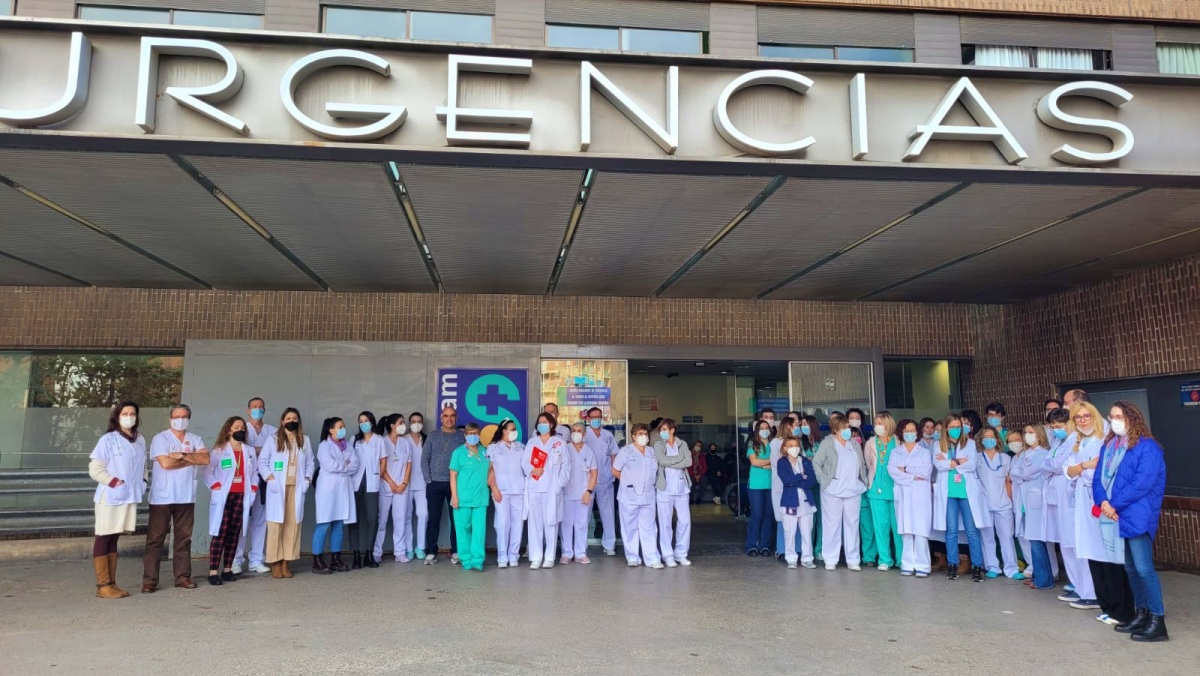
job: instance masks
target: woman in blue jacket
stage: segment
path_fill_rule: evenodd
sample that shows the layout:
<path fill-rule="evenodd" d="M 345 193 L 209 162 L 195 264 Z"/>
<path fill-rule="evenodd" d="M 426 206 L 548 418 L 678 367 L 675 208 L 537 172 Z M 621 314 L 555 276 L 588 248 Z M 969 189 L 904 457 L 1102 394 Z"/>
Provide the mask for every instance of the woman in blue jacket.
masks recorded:
<path fill-rule="evenodd" d="M 794 436 L 786 436 L 782 442 L 781 455 L 777 462 L 777 473 L 783 486 L 780 507 L 784 537 L 785 558 L 789 569 L 797 568 L 796 535 L 799 527 L 802 550 L 800 560 L 805 568 L 814 569 L 813 555 L 812 532 L 816 503 L 813 491 L 817 484 L 815 472 L 810 460 L 802 455 L 802 441 Z"/>
<path fill-rule="evenodd" d="M 1106 546 L 1116 546 L 1124 539 L 1124 564 L 1133 594 L 1136 616 L 1132 621 L 1115 626 L 1117 632 L 1130 634 L 1132 640 L 1146 642 L 1168 640 L 1160 581 L 1153 567 L 1153 542 L 1158 526 L 1166 481 L 1166 471 L 1162 448 L 1153 438 L 1143 415 L 1134 404 L 1118 400 L 1110 412 L 1111 430 L 1099 458 L 1093 479 L 1094 513 L 1100 518 L 1102 535 Z"/>

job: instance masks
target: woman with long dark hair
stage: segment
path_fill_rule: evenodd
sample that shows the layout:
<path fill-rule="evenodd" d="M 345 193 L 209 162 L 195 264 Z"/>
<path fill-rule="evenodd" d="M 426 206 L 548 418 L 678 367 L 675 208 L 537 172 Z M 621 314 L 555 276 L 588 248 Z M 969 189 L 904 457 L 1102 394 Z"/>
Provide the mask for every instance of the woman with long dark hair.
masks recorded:
<path fill-rule="evenodd" d="M 283 411 L 277 433 L 266 440 L 259 458 L 258 470 L 266 485 L 267 534 L 264 559 L 270 565 L 273 578 L 292 578 L 289 562 L 298 560 L 306 494 L 312 482 L 315 462 L 309 439 L 304 433 L 299 411 L 292 406 Z"/>
<path fill-rule="evenodd" d="M 245 537 L 250 521 L 250 510 L 258 489 L 257 459 L 253 447 L 247 444 L 247 423 L 241 416 L 232 416 L 226 420 L 218 433 L 208 464 L 204 470 L 204 481 L 211 493 L 209 510 L 210 560 L 208 582 L 217 587 L 236 578 L 232 571 L 233 560 L 240 538 Z"/>
<path fill-rule="evenodd" d="M 359 517 L 355 499 L 355 478 L 359 476 L 359 455 L 347 444 L 345 424 L 341 418 L 329 417 L 323 423 L 317 455 L 320 469 L 316 480 L 315 503 L 316 526 L 312 540 L 313 570 L 314 574 L 327 574 L 335 572 L 344 572 L 350 569 L 341 558 L 344 526 L 347 522 L 355 523 Z M 332 559 L 327 563 L 324 556 L 327 536 Z"/>
<path fill-rule="evenodd" d="M 382 433 L 376 434 L 378 423 L 373 413 L 369 411 L 359 413 L 353 447 L 358 459 L 357 473 L 353 478 L 355 510 L 357 517 L 355 521 L 349 524 L 350 543 L 353 550 L 352 569 L 369 568 L 378 568 L 379 564 L 374 555 L 374 544 L 379 522 L 380 462 L 388 454 Z"/>
<path fill-rule="evenodd" d="M 98 485 L 94 496 L 95 510 L 95 538 L 93 548 L 93 561 L 96 578 L 96 597 L 106 599 L 124 598 L 130 595 L 116 584 L 117 544 L 120 535 L 136 531 L 137 508 L 144 496 L 146 484 L 146 463 L 147 451 L 144 437 L 139 434 L 140 408 L 136 402 L 123 402 L 112 409 L 106 433 L 101 437 L 90 455 L 89 475 Z"/>
<path fill-rule="evenodd" d="M 399 563 L 408 563 L 411 558 L 405 547 L 405 525 L 411 526 L 411 516 L 409 512 L 411 498 L 409 494 L 412 467 L 410 446 L 405 439 L 407 428 L 404 414 L 394 413 L 380 419 L 377 434 L 384 440 L 386 451 L 380 462 L 379 520 L 374 545 L 373 557 L 377 561 L 382 559 L 385 535 L 389 516 L 392 520 L 394 560 Z"/>
<path fill-rule="evenodd" d="M 771 422 L 759 418 L 752 426 L 752 433 L 748 441 L 747 457 L 750 465 L 747 487 L 748 500 L 750 507 L 750 516 L 745 547 L 746 555 L 753 557 L 771 555 L 770 543 L 775 529 L 771 498 L 772 476 L 770 441 L 772 435 Z"/>

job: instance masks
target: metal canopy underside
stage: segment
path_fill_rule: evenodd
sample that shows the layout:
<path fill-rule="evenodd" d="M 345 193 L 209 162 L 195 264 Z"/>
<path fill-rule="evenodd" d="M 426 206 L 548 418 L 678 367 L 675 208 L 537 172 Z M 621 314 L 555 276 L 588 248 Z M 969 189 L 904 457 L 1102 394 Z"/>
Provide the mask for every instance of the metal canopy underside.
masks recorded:
<path fill-rule="evenodd" d="M 5 285 L 488 293 L 722 298 L 1007 303 L 1200 253 L 1200 188 L 1156 186 L 1151 176 L 1057 183 L 1051 174 L 1031 173 L 1023 184 L 965 170 L 958 179 L 914 170 L 911 181 L 881 177 L 870 169 L 796 175 L 737 174 L 687 173 L 688 164 L 656 172 L 623 170 L 606 158 L 595 171 L 573 165 L 529 167 L 516 156 L 495 154 L 473 166 L 418 161 L 398 150 L 393 161 L 319 160 L 128 152 L 0 148 L 0 284 Z"/>

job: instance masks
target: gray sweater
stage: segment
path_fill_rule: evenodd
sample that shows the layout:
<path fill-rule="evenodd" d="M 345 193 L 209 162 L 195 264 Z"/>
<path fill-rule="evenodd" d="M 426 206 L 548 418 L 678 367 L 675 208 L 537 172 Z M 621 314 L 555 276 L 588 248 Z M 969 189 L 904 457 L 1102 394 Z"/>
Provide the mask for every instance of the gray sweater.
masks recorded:
<path fill-rule="evenodd" d="M 836 477 L 838 462 L 838 457 L 835 438 L 831 434 L 823 439 L 820 444 L 813 460 L 814 469 L 819 483 L 822 489 L 826 488 Z M 860 479 L 866 487 L 867 477 L 865 462 L 860 461 L 859 466 Z M 862 458 L 862 449 L 858 442 L 852 439 L 846 443 Z"/>
<path fill-rule="evenodd" d="M 449 468 L 452 455 L 455 449 L 466 444 L 464 432 L 457 429 L 450 433 L 439 429 L 429 433 L 424 443 L 421 463 L 423 475 L 427 484 L 434 481 L 443 482 L 450 482 L 450 472 Z"/>
<path fill-rule="evenodd" d="M 668 455 L 666 443 L 662 441 L 655 442 L 653 447 L 658 466 L 656 484 L 656 490 L 666 490 L 665 468 L 684 470 L 693 465 L 692 453 L 687 443 L 677 438 L 674 445 L 679 451 L 678 455 Z M 685 484 L 690 488 L 692 484 L 690 475 L 684 472 Z"/>

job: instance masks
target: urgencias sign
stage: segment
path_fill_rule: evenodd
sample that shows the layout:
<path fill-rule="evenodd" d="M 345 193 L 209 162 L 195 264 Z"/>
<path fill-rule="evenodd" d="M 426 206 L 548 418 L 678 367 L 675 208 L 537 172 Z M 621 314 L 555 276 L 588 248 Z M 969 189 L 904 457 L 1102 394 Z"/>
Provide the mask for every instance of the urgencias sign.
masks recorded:
<path fill-rule="evenodd" d="M 231 49 L 211 40 L 157 37 L 140 37 L 136 70 L 137 92 L 130 123 L 149 135 L 156 132 L 158 102 L 162 96 L 242 136 L 253 137 L 248 122 L 229 112 L 229 103 L 241 94 L 247 73 Z M 333 48 L 295 57 L 277 82 L 278 102 L 291 120 L 315 136 L 335 141 L 372 141 L 396 132 L 409 120 L 409 109 L 401 103 L 363 103 L 326 100 L 323 109 L 328 121 L 317 119 L 298 104 L 298 91 L 321 72 L 336 68 L 368 71 L 378 78 L 392 78 L 394 62 L 372 53 L 355 49 Z M 459 78 L 465 74 L 496 74 L 496 87 L 510 86 L 516 75 L 532 89 L 538 86 L 533 59 L 451 54 L 446 59 L 445 103 L 418 112 L 442 121 L 446 146 L 530 148 L 533 124 L 561 124 L 561 120 L 536 120 L 533 110 L 463 105 Z M 1057 86 L 1047 85 L 1030 112 L 1044 126 L 1093 138 L 1082 144 L 1061 143 L 1044 151 L 1063 164 L 1078 166 L 1106 165 L 1128 156 L 1134 148 L 1134 135 L 1128 125 L 1094 114 L 1072 114 L 1059 105 L 1064 98 L 1089 99 L 1113 110 L 1133 100 L 1133 94 L 1120 86 L 1098 81 L 1077 81 Z M 932 140 L 993 144 L 1010 164 L 1017 165 L 1030 157 L 1004 120 L 968 76 L 953 82 L 925 118 L 908 132 L 903 161 L 919 160 Z M 658 67 L 658 79 L 665 82 L 663 112 L 654 115 L 591 61 L 577 61 L 578 130 L 577 150 L 587 153 L 593 142 L 592 92 L 598 92 L 666 154 L 673 155 L 680 147 L 681 78 L 679 66 Z M 814 80 L 791 70 L 765 69 L 742 73 L 725 82 L 716 97 L 700 104 L 711 107 L 711 124 L 721 139 L 744 153 L 761 157 L 802 157 L 821 140 L 822 129 L 788 141 L 766 139 L 762 129 L 747 131 L 731 117 L 731 100 L 742 91 L 762 87 L 782 88 L 807 99 L 817 92 Z M 40 128 L 58 126 L 81 114 L 89 104 L 94 48 L 87 35 L 72 33 L 65 83 L 57 101 L 36 109 L 0 108 L 0 121 L 13 127 Z M 850 79 L 848 91 L 841 91 L 838 109 L 848 112 L 849 157 L 854 160 L 869 159 L 871 127 L 867 102 L 872 80 L 860 72 Z M 217 61 L 224 71 L 217 81 L 201 86 L 160 84 L 159 63 L 164 55 Z M 961 103 L 975 124 L 954 123 L 952 113 Z M 538 96 L 562 98 L 563 91 L 537 91 Z M 700 103 L 689 98 L 686 106 Z"/>

